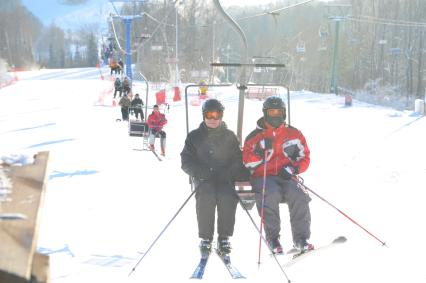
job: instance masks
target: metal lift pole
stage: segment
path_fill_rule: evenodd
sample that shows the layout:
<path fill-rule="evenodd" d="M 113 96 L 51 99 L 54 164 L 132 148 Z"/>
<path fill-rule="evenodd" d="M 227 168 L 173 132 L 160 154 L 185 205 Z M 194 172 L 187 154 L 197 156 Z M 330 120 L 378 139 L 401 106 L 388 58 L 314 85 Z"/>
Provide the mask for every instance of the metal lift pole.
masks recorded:
<path fill-rule="evenodd" d="M 237 130 L 237 136 L 241 146 L 242 143 L 242 131 L 243 123 L 244 103 L 245 91 L 247 87 L 246 71 L 246 67 L 243 65 L 241 68 L 241 73 L 239 79 L 239 87 L 238 85 L 239 93 L 239 100 Z M 243 55 L 241 63 L 246 64 L 248 63 L 248 48 L 246 36 L 240 26 L 232 19 L 230 15 L 226 13 L 218 0 L 213 0 L 214 3 L 219 11 L 224 17 L 231 25 L 234 29 L 240 36 L 242 40 L 243 44 Z"/>
<path fill-rule="evenodd" d="M 131 81 L 133 80 L 132 71 L 132 64 L 131 45 L 131 32 L 132 18 L 130 17 L 123 17 L 123 21 L 125 26 L 125 33 L 126 41 L 125 45 L 126 57 L 126 75 Z"/>

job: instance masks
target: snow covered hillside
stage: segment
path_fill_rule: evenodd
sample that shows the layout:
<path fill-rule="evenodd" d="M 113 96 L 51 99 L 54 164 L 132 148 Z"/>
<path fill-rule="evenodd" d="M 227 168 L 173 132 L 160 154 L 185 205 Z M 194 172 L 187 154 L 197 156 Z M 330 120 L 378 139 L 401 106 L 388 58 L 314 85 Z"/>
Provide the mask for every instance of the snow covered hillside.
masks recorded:
<path fill-rule="evenodd" d="M 46 70 L 18 73 L 19 82 L 0 90 L 0 156 L 15 153 L 29 154 L 50 150 L 49 178 L 38 247 L 38 251 L 51 255 L 51 283 L 136 282 L 190 282 L 189 278 L 199 260 L 195 199 L 191 199 L 129 278 L 129 273 L 191 192 L 187 177 L 180 168 L 180 153 L 186 136 L 185 109 L 183 102 L 170 102 L 169 122 L 165 128 L 167 135 L 167 157 L 160 163 L 151 152 L 143 151 L 141 138 L 127 136 L 127 122 L 115 122 L 120 116 L 120 108 L 112 106 L 112 82 L 107 76 L 101 81 L 98 69 Z M 426 228 L 424 224 L 426 188 L 426 119 L 411 112 L 403 112 L 354 101 L 354 107 L 344 107 L 343 98 L 332 95 L 306 92 L 292 92 L 291 123 L 304 133 L 311 150 L 311 167 L 302 175 L 306 185 L 356 221 L 389 246 L 382 247 L 380 242 L 317 197 L 312 196 L 312 244 L 322 246 L 341 234 L 349 239 L 344 245 L 310 256 L 284 270 L 293 283 L 318 282 L 338 283 L 359 282 L 426 282 L 424 263 Z M 231 240 L 233 246 L 232 261 L 246 277 L 245 282 L 288 282 L 264 246 L 262 250 L 262 263 L 258 269 L 257 260 L 259 236 L 245 212 L 239 206 L 234 236 Z M 236 131 L 238 89 L 231 87 L 209 90 L 226 106 L 224 120 L 232 130 Z M 233 282 L 218 257 L 211 256 L 203 280 L 207 282 Z M 261 114 L 262 101 L 245 100 L 244 137 L 255 127 L 255 122 Z M 286 251 L 291 245 L 287 207 L 284 203 L 281 207 L 282 221 L 282 242 Z M 196 128 L 202 119 L 201 106 L 190 106 L 190 129 Z M 137 91 L 145 101 L 144 90 L 139 85 Z M 254 220 L 260 222 L 255 210 L 250 210 Z M 284 264 L 289 256 L 283 256 L 278 259 Z M 150 106 L 154 101 L 154 93 L 150 93 Z"/>

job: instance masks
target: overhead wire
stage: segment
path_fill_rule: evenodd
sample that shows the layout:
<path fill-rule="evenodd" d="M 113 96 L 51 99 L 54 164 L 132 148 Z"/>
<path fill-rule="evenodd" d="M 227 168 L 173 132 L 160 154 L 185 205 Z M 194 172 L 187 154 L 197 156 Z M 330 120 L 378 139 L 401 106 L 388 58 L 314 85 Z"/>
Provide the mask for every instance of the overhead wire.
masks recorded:
<path fill-rule="evenodd" d="M 151 19 L 159 23 L 152 33 L 150 37 L 146 40 L 140 43 L 133 49 L 131 49 L 129 54 L 123 49 L 119 42 L 116 31 L 114 23 L 114 17 L 110 17 L 112 18 L 112 27 L 115 39 L 121 52 L 124 54 L 130 55 L 136 53 L 138 49 L 142 47 L 145 43 L 149 42 L 153 37 L 154 34 L 158 31 L 161 26 L 170 26 L 175 27 L 175 25 L 166 24 L 166 22 L 168 18 L 172 11 L 173 10 L 170 10 L 163 19 L 164 20 L 160 21 L 147 13 L 144 12 L 140 15 L 145 15 L 149 17 Z M 181 0 L 175 0 L 172 5 L 176 5 L 176 3 Z M 116 16 L 119 17 L 121 16 Z"/>
<path fill-rule="evenodd" d="M 142 15 L 145 15 L 152 20 L 156 22 L 161 24 L 162 22 L 156 18 L 149 14 L 145 12 L 143 12 Z M 175 24 L 163 24 L 164 26 L 175 27 Z"/>
<path fill-rule="evenodd" d="M 279 12 L 295 7 L 306 4 L 310 2 L 312 2 L 315 0 L 308 0 L 303 2 L 302 2 L 291 5 L 281 8 L 270 11 L 268 11 L 250 16 L 244 17 L 237 19 L 238 20 L 245 20 L 262 16 L 269 15 L 275 16 L 279 15 Z"/>
<path fill-rule="evenodd" d="M 426 28 L 426 22 L 416 22 L 399 20 L 395 20 L 375 17 L 369 16 L 360 15 L 355 17 L 354 16 L 350 16 L 346 17 L 347 20 L 356 22 L 372 24 L 385 25 L 390 26 L 411 27 L 415 27 Z"/>
<path fill-rule="evenodd" d="M 112 18 L 111 23 L 112 27 L 115 40 L 120 50 L 123 54 L 128 55 L 132 54 L 133 53 L 132 50 L 130 54 L 129 54 L 122 48 L 115 29 L 114 18 Z"/>

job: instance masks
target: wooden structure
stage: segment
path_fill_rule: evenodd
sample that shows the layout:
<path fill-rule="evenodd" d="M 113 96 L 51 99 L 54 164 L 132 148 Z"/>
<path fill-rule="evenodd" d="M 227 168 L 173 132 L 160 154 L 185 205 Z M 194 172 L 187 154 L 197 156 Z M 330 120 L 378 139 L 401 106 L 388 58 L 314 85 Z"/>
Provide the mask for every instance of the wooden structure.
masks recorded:
<path fill-rule="evenodd" d="M 26 282 L 49 283 L 49 260 L 48 256 L 36 253 L 39 226 L 41 218 L 45 192 L 47 172 L 47 167 L 49 152 L 40 152 L 35 156 L 34 163 L 21 166 L 12 166 L 0 168 L 0 170 L 7 171 L 7 175 L 10 179 L 12 184 L 7 201 L 0 202 L 0 283 L 17 283 Z"/>

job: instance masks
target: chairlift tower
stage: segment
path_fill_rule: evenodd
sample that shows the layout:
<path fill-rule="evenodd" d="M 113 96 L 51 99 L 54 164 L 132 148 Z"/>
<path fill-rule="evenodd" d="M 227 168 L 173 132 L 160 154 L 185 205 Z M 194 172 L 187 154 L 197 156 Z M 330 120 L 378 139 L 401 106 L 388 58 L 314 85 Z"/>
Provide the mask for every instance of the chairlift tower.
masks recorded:
<path fill-rule="evenodd" d="M 330 92 L 338 94 L 337 76 L 338 52 L 339 36 L 340 26 L 340 22 L 345 21 L 348 15 L 348 11 L 353 6 L 342 4 L 338 4 L 334 5 L 324 5 L 327 9 L 328 13 L 328 18 L 335 22 L 335 39 L 333 51 L 332 68 L 331 73 Z"/>
<path fill-rule="evenodd" d="M 125 3 L 134 3 L 134 4 L 139 2 L 141 3 L 145 1 L 143 0 L 109 0 L 109 1 L 112 5 L 116 13 L 116 16 L 112 16 L 122 19 L 125 29 L 125 52 L 126 76 L 132 81 L 133 77 L 132 72 L 132 62 L 131 39 L 131 33 L 132 21 L 135 19 L 143 17 L 140 15 L 119 15 L 118 11 L 115 6 L 114 3 L 118 2 Z"/>

